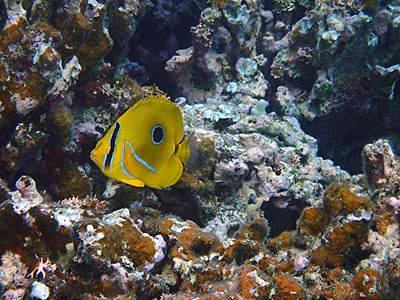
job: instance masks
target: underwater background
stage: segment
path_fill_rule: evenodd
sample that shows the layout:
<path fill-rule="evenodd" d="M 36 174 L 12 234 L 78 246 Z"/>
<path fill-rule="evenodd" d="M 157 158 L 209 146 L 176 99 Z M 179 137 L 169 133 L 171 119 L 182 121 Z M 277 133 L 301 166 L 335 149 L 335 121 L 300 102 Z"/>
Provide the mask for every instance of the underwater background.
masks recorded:
<path fill-rule="evenodd" d="M 396 155 L 400 150 L 400 0 L 217 0 L 209 1 L 187 0 L 0 0 L 0 292 L 3 299 L 202 299 L 345 300 L 400 299 L 400 158 Z M 160 189 L 131 186 L 105 176 L 90 158 L 91 151 L 119 117 L 142 98 L 151 96 L 168 97 L 182 110 L 185 136 L 192 134 L 191 156 L 178 182 L 171 187 Z"/>

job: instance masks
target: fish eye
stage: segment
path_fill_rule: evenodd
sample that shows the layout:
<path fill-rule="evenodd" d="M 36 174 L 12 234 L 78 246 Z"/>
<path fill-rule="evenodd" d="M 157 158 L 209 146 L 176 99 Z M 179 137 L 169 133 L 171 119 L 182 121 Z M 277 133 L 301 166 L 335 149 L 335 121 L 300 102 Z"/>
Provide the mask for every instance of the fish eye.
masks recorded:
<path fill-rule="evenodd" d="M 157 125 L 153 127 L 152 132 L 152 139 L 154 144 L 157 145 L 158 145 L 163 141 L 164 137 L 164 130 L 162 126 L 158 125 Z"/>

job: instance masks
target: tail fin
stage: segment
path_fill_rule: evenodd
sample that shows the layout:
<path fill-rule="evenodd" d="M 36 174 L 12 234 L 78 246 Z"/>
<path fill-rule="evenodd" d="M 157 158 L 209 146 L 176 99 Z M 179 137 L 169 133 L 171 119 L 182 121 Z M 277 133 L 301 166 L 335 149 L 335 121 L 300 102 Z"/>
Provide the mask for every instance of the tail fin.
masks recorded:
<path fill-rule="evenodd" d="M 186 165 L 191 153 L 190 146 L 190 140 L 192 139 L 194 132 L 194 130 L 190 135 L 189 137 L 188 137 L 179 144 L 179 150 L 178 148 L 177 156 L 181 161 L 184 165 Z"/>

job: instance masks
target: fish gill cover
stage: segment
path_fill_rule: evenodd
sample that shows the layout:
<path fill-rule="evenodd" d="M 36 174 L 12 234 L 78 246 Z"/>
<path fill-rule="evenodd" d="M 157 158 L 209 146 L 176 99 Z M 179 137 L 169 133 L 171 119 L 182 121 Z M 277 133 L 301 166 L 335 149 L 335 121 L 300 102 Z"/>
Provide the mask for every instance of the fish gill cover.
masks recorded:
<path fill-rule="evenodd" d="M 399 143 L 400 1 L 242 0 L 188 1 L 2 0 L 0 7 L 0 292 L 4 299 L 374 299 L 398 299 L 400 292 L 399 210 L 400 206 Z M 119 117 L 142 98 L 168 96 L 182 111 L 185 136 L 194 132 L 190 147 L 193 159 L 174 186 L 162 189 L 134 187 L 106 177 L 90 159 L 90 153 Z M 150 133 L 156 143 L 162 140 L 161 135 Z"/>

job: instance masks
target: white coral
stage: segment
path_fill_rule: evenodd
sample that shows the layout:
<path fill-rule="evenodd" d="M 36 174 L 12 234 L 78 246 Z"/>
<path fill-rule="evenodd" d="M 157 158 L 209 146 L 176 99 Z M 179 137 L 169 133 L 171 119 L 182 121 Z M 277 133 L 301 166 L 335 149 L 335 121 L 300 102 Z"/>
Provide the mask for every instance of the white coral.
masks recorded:
<path fill-rule="evenodd" d="M 14 210 L 19 213 L 23 212 L 23 213 L 27 212 L 30 208 L 38 205 L 43 202 L 43 198 L 36 188 L 36 184 L 34 180 L 29 176 L 23 175 L 15 184 L 17 191 L 10 192 L 11 198 L 14 205 Z"/>

